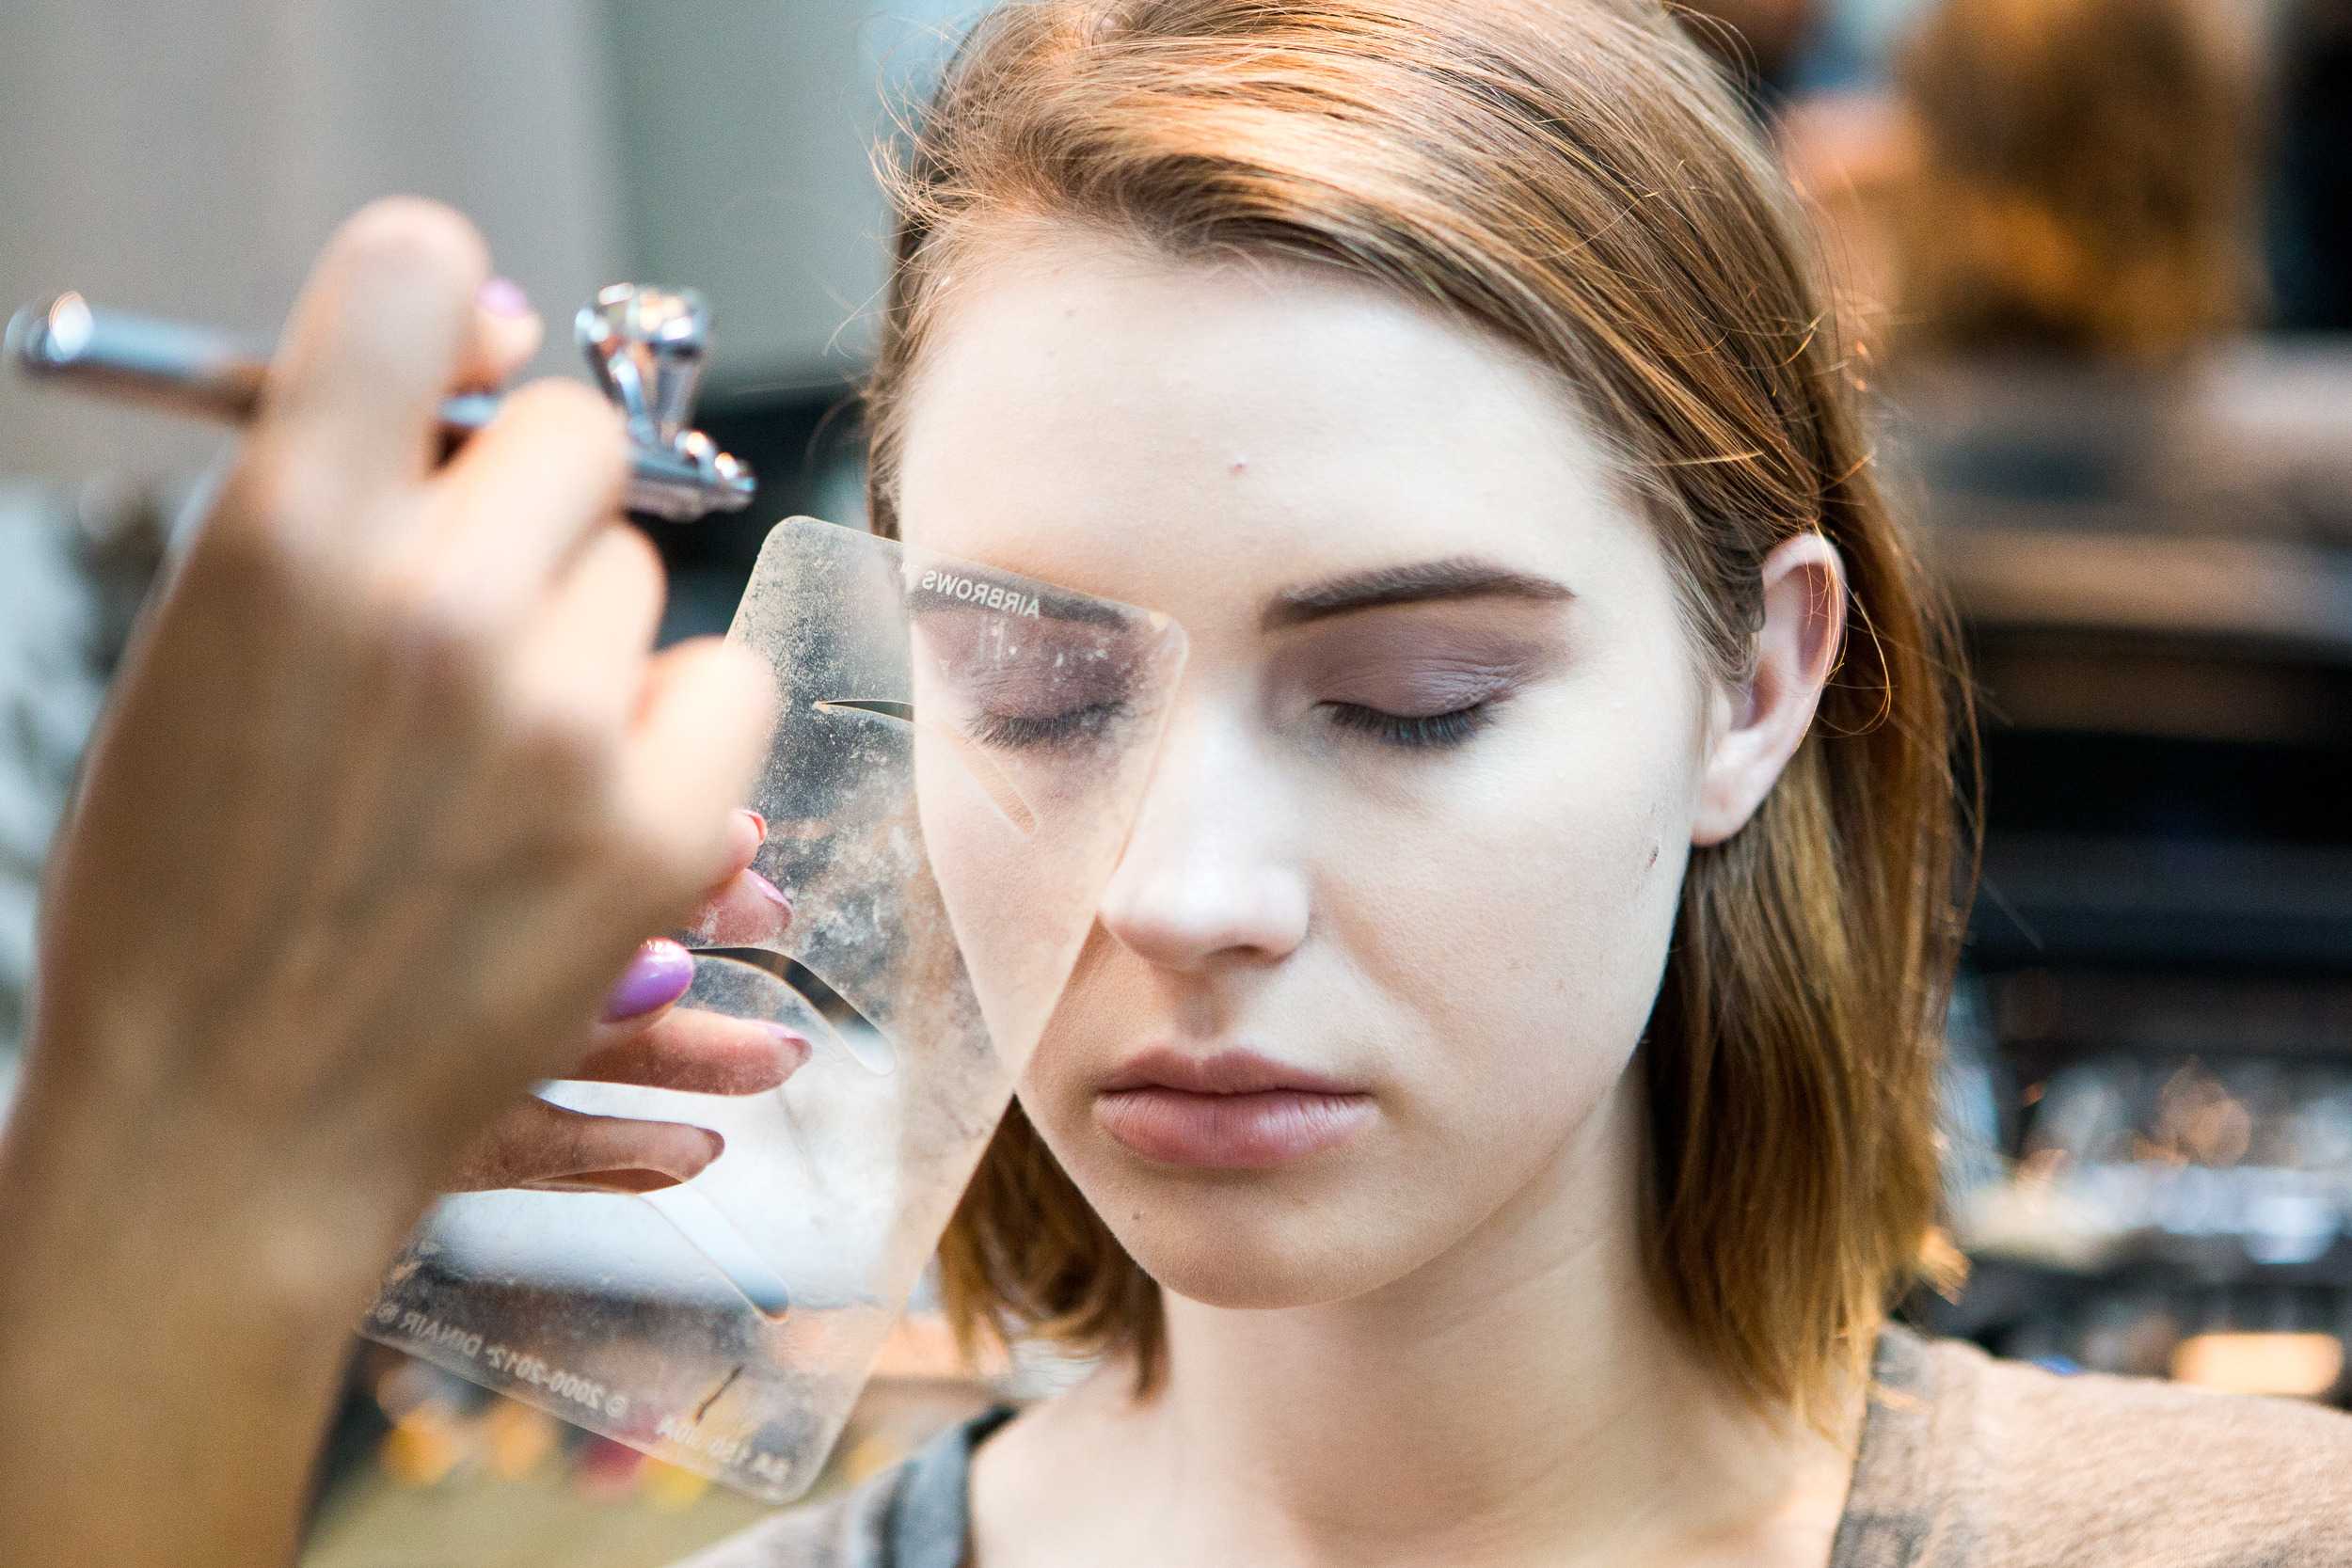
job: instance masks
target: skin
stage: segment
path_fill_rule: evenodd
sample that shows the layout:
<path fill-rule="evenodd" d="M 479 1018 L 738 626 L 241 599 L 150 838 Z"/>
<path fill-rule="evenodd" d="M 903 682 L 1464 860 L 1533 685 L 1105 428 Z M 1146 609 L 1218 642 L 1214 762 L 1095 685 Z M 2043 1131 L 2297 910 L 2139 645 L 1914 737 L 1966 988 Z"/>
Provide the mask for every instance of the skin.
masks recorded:
<path fill-rule="evenodd" d="M 1756 678 L 1736 690 L 1704 673 L 1678 627 L 1667 559 L 1617 491 L 1573 397 L 1520 352 L 1335 270 L 1169 261 L 1073 228 L 993 247 L 963 270 L 911 398 L 903 462 L 902 531 L 910 543 L 1172 613 L 1190 649 L 1156 770 L 1065 998 L 1019 1086 L 1024 1108 L 1089 1200 L 1167 1293 L 1172 1375 L 1165 1395 L 1136 1403 L 1123 1365 L 1025 1415 L 980 1449 L 974 1476 L 976 1560 L 986 1568 L 1070 1563 L 1823 1563 L 1851 1469 L 1843 1444 L 1748 1409 L 1660 1315 L 1639 1277 L 1642 1095 L 1629 1067 L 1659 986 L 1689 849 L 1739 831 L 1804 736 L 1837 641 L 1842 587 L 1834 547 L 1805 537 L 1772 552 Z M 1110 1136 L 1101 1085 L 1151 1044 L 1199 1056 L 1242 1043 L 1366 1094 L 1373 1109 L 1340 1145 L 1276 1167 L 1202 1170 L 1148 1157 Z M 1467 554 L 1567 586 L 1571 597 L 1481 596 L 1357 610 L 1267 630 L 1261 610 L 1285 591 L 1337 576 Z M 1486 701 L 1486 720 L 1457 746 L 1402 747 L 1344 724 L 1339 705 L 1420 717 Z"/>
<path fill-rule="evenodd" d="M 979 1563 L 1822 1563 L 1843 1496 L 1859 1391 L 1835 1441 L 1745 1408 L 1652 1309 L 1636 1269 L 1641 1109 L 1628 1068 L 1656 988 L 1687 847 L 1738 832 L 1802 738 L 1839 635 L 1837 558 L 1817 538 L 1772 553 L 1756 679 L 1735 690 L 1702 676 L 1677 640 L 1663 560 L 1613 494 L 1569 399 L 1506 349 L 1331 274 L 1171 266 L 1069 232 L 969 277 L 913 411 L 904 504 L 913 541 L 1173 613 L 1192 636 L 1166 752 L 1022 1099 L 1090 1198 L 1168 1291 L 1173 1376 L 1161 1398 L 1132 1402 L 1119 1367 L 1025 1417 L 981 1449 L 974 1483 Z M 352 1322 L 432 1194 L 470 1181 L 676 1178 L 690 1128 L 608 1141 L 522 1104 L 530 1081 L 590 1069 L 639 1082 L 743 1066 L 667 1012 L 599 1025 L 600 1002 L 644 932 L 731 918 L 755 836 L 735 811 L 764 749 L 773 694 L 756 663 L 707 643 L 652 653 L 661 584 L 648 550 L 615 516 L 623 453 L 612 411 L 574 388 L 527 390 L 451 465 L 433 467 L 428 428 L 441 392 L 502 375 L 521 338 L 474 306 L 488 259 L 462 218 L 413 200 L 369 208 L 327 247 L 290 326 L 264 416 L 126 668 L 51 874 L 35 1038 L 0 1155 L 0 1513 L 24 1560 L 194 1565 L 284 1561 Z M 1373 1106 L 1355 1138 L 1289 1167 L 1204 1175 L 1142 1160 L 1106 1137 L 1093 1086 L 1147 1042 L 1202 1052 L 1244 1039 L 1292 1064 L 1350 1077 Z M 1467 551 L 1568 584 L 1572 598 L 1373 610 L 1264 632 L 1260 601 L 1304 579 Z M 1405 752 L 1332 724 L 1328 704 L 1448 707 L 1498 681 L 1491 721 L 1462 748 Z"/>
<path fill-rule="evenodd" d="M 431 1196 L 502 1147 L 501 1180 L 590 1175 L 631 1157 L 581 1123 L 497 1119 L 532 1083 L 592 1060 L 620 1073 L 660 1018 L 600 1027 L 601 1002 L 646 932 L 677 928 L 732 888 L 748 854 L 739 802 L 765 751 L 775 693 L 757 658 L 712 641 L 653 653 L 663 584 L 651 546 L 617 515 L 627 453 L 616 412 L 578 385 L 526 387 L 449 464 L 434 464 L 437 400 L 512 363 L 516 332 L 476 304 L 489 263 L 479 234 L 447 208 L 405 199 L 368 207 L 337 233 L 304 289 L 236 467 L 132 649 L 48 875 L 34 1034 L 0 1157 L 0 1510 L 11 1561 L 186 1565 L 289 1561 L 302 1490 L 357 1317 Z M 696 1129 L 646 1132 L 654 1144 L 708 1143 Z M 694 1151 L 639 1149 L 678 1168 Z"/>
<path fill-rule="evenodd" d="M 509 1106 L 438 1183 L 449 1192 L 521 1186 L 567 1191 L 650 1192 L 692 1179 L 724 1149 L 717 1135 L 686 1124 L 587 1115 L 527 1095 Z M 808 1041 L 760 1030 L 707 1010 L 665 1005 L 591 1026 L 581 1056 L 564 1071 L 569 1078 L 738 1096 L 772 1089 L 808 1059 Z M 755 813 L 739 809 L 729 823 L 722 869 L 685 927 L 706 942 L 743 945 L 771 944 L 783 939 L 793 914 L 788 897 L 750 866 L 763 841 L 767 825 Z M 501 280 L 478 303 L 470 341 L 456 377 L 460 389 L 500 389 L 537 353 L 545 322 L 519 293 Z"/>

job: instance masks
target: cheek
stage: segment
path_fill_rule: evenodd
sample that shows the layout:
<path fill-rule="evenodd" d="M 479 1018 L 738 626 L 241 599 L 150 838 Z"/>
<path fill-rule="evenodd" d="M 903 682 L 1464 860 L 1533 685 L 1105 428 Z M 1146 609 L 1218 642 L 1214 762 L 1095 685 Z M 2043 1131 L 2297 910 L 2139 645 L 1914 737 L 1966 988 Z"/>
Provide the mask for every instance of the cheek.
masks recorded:
<path fill-rule="evenodd" d="M 1455 767 L 1436 770 L 1411 811 L 1388 811 L 1378 853 L 1328 854 L 1324 905 L 1352 960 L 1435 1053 L 1438 1072 L 1417 1071 L 1422 1093 L 1483 1120 L 1581 1114 L 1621 1073 L 1650 1012 L 1670 939 L 1687 844 L 1691 761 L 1669 703 L 1597 697 L 1589 690 L 1561 690 L 1518 715 L 1508 736 L 1501 723 Z"/>
<path fill-rule="evenodd" d="M 1101 1047 L 1167 1017 L 1177 995 L 1096 927 L 1020 1094 L 1034 1124 L 1115 1233 L 1150 1273 L 1179 1293 L 1229 1306 L 1295 1306 L 1370 1290 L 1440 1255 L 1486 1215 L 1557 1167 L 1557 1156 L 1600 1122 L 1654 1001 L 1677 898 L 1688 834 L 1689 756 L 1670 704 L 1634 685 L 1620 704 L 1571 692 L 1519 714 L 1507 737 L 1500 722 L 1454 759 L 1391 757 L 1361 748 L 1343 774 L 1304 770 L 1290 782 L 1317 802 L 1281 847 L 1313 880 L 1309 940 L 1257 980 L 1232 1022 L 1304 1053 L 1376 1065 L 1384 1110 L 1378 1134 L 1330 1164 L 1250 1183 L 1180 1184 L 1120 1157 L 1092 1128 L 1080 1069 Z"/>

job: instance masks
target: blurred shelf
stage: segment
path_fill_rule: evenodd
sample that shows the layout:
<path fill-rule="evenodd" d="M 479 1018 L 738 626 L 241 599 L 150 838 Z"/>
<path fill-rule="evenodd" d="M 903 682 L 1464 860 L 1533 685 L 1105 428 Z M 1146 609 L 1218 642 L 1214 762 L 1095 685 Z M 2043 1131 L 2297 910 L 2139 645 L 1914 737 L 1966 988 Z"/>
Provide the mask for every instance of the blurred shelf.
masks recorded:
<path fill-rule="evenodd" d="M 2352 847 L 2024 832 L 1990 837 L 1971 936 L 1970 961 L 1980 969 L 2042 964 L 2173 966 L 2190 964 L 2352 977 Z"/>
<path fill-rule="evenodd" d="M 2151 531 L 2144 509 L 2126 509 L 2135 527 L 2119 529 L 2105 508 L 1977 504 L 1962 516 L 1946 501 L 1929 539 L 1928 555 L 1970 623 L 1981 628 L 2061 628 L 2148 639 L 2186 640 L 2246 656 L 2307 658 L 2352 666 L 2352 549 L 2288 540 Z"/>

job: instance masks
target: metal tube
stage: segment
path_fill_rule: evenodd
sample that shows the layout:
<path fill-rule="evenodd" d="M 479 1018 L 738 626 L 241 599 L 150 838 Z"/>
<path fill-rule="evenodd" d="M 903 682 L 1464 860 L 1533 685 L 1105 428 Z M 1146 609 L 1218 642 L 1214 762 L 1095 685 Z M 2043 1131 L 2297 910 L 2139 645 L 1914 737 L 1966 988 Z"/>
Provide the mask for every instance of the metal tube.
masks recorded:
<path fill-rule="evenodd" d="M 6 356 L 33 378 L 62 382 L 103 395 L 134 399 L 230 422 L 242 423 L 251 419 L 261 394 L 267 364 L 238 341 L 214 329 L 92 307 L 76 293 L 18 311 L 6 329 Z M 632 439 L 632 474 L 627 499 L 628 508 L 674 521 L 691 521 L 713 512 L 742 510 L 754 497 L 755 480 L 748 467 L 694 432 L 687 432 L 667 451 Z M 441 426 L 453 441 L 460 440 L 496 417 L 500 401 L 494 394 L 473 393 L 452 396 L 441 404 Z"/>

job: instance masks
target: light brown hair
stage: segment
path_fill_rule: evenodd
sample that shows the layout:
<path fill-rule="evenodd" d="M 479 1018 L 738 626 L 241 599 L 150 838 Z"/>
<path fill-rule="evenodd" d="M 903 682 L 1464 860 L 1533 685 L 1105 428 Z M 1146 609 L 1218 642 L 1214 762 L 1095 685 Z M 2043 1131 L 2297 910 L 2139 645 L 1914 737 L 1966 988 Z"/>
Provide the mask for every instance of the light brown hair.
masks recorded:
<path fill-rule="evenodd" d="M 1899 303 L 1896 342 L 1954 351 L 2010 347 L 2149 361 L 2164 359 L 2246 323 L 2259 296 L 2254 243 L 2256 49 L 2245 8 L 2229 0 L 1945 0 L 1900 50 L 1898 81 L 1915 143 L 1916 174 L 1898 187 L 1893 210 Z"/>
<path fill-rule="evenodd" d="M 895 478 L 905 393 L 949 278 L 976 240 L 1038 220 L 1093 226 L 1177 258 L 1280 257 L 1337 266 L 1400 290 L 1534 353 L 1575 388 L 1670 556 L 1694 659 L 1733 680 L 1751 670 L 1764 554 L 1790 535 L 1819 529 L 1844 555 L 1852 633 L 1808 736 L 1755 817 L 1728 842 L 1694 852 L 1643 1060 L 1650 1103 L 1650 1254 L 1660 1299 L 1756 1401 L 1810 1410 L 1835 1370 L 1859 1368 L 1889 1296 L 1916 1268 L 1936 1217 L 1933 1067 L 1958 933 L 1950 633 L 1875 484 L 1834 325 L 1821 307 L 1790 199 L 1724 82 L 1654 0 L 1051 0 L 989 13 L 956 55 L 916 135 L 886 168 L 898 226 L 882 348 L 868 388 L 869 513 L 879 532 L 896 533 Z M 1015 1104 L 984 1158 L 941 1247 L 946 1305 L 962 1334 L 1044 1335 L 1080 1351 L 1132 1353 L 1147 1390 L 1162 1360 L 1158 1291 L 1093 1212 Z"/>

